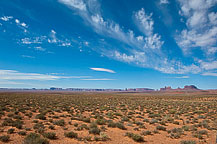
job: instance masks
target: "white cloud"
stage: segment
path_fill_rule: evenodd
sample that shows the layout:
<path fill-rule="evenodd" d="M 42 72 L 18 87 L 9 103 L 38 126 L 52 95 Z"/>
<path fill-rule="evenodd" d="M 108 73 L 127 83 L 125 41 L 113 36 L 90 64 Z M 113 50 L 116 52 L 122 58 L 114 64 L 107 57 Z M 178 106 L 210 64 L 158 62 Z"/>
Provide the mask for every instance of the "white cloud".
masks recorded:
<path fill-rule="evenodd" d="M 109 69 L 101 68 L 90 68 L 91 70 L 98 71 L 106 72 L 113 73 L 117 73 L 114 71 Z"/>
<path fill-rule="evenodd" d="M 89 46 L 89 42 L 85 41 L 84 44 L 84 45 Z"/>
<path fill-rule="evenodd" d="M 135 17 L 137 21 L 138 25 L 138 26 L 142 32 L 144 32 L 147 36 L 152 35 L 153 31 L 153 28 L 154 22 L 151 17 L 152 17 L 153 14 L 152 13 L 149 15 L 146 14 L 144 10 L 144 8 L 142 8 L 142 9 L 137 12 L 136 11 Z"/>
<path fill-rule="evenodd" d="M 112 79 L 103 78 L 99 79 L 82 79 L 80 80 L 93 81 L 103 81 L 114 80 L 116 79 Z"/>
<path fill-rule="evenodd" d="M 5 80 L 0 80 L 0 85 L 5 85 L 3 86 L 8 85 L 23 85 L 24 83 L 17 82 Z M 27 83 L 27 85 L 28 85 L 28 84 Z"/>
<path fill-rule="evenodd" d="M 217 61 L 208 62 L 200 61 L 199 61 L 201 68 L 205 69 L 206 70 L 212 70 L 217 69 Z"/>
<path fill-rule="evenodd" d="M 40 47 L 42 46 L 37 46 L 39 47 L 34 47 L 35 50 L 41 51 L 45 51 L 47 49 Z"/>
<path fill-rule="evenodd" d="M 67 5 L 72 8 L 78 9 L 82 11 L 86 11 L 86 6 L 83 1 L 84 0 L 60 0 L 58 1 L 66 5 Z"/>
<path fill-rule="evenodd" d="M 169 1 L 167 0 L 160 0 L 160 4 L 169 4 Z"/>
<path fill-rule="evenodd" d="M 27 24 L 23 23 L 19 24 L 24 27 L 27 27 Z"/>
<path fill-rule="evenodd" d="M 14 18 L 11 16 L 2 16 L 4 17 L 0 17 L 1 20 L 6 21 L 10 21 L 8 20 L 12 19 Z"/>
<path fill-rule="evenodd" d="M 142 33 L 143 32 L 146 36 L 145 39 L 144 48 L 159 49 L 161 48 L 164 42 L 162 41 L 161 40 L 161 36 L 153 32 L 154 28 L 153 25 L 154 27 L 154 22 L 152 18 L 152 12 L 150 15 L 146 14 L 145 10 L 142 7 L 142 9 L 135 13 L 135 22 L 138 27 Z M 138 40 L 138 37 L 137 38 Z"/>
<path fill-rule="evenodd" d="M 200 75 L 207 76 L 217 76 L 217 73 L 207 72 L 203 73 Z"/>
<path fill-rule="evenodd" d="M 20 24 L 20 21 L 17 19 L 15 19 L 15 22 L 18 24 Z"/>
<path fill-rule="evenodd" d="M 100 9 L 100 5 L 97 0 L 91 1 L 85 1 L 81 0 L 79 4 L 75 4 L 75 1 L 65 0 L 59 0 L 59 2 L 64 4 L 76 11 L 83 18 L 87 25 L 93 28 L 94 31 L 99 34 L 106 37 L 112 38 L 124 44 L 124 46 L 120 48 L 112 46 L 105 41 L 103 41 L 103 48 L 97 49 L 101 54 L 114 59 L 143 67 L 152 68 L 156 70 L 160 71 L 164 73 L 183 74 L 188 73 L 200 73 L 204 70 L 199 63 L 194 63 L 186 65 L 176 58 L 172 59 L 168 59 L 168 54 L 161 50 L 164 43 L 160 34 L 156 33 L 154 27 L 153 13 L 147 13 L 144 8 L 141 9 L 133 13 L 133 18 L 134 22 L 139 30 L 144 34 L 142 35 L 136 35 L 134 31 L 128 29 L 128 30 L 111 20 L 104 18 L 102 14 Z M 213 54 L 217 51 L 217 47 L 215 46 L 217 39 L 217 29 L 213 24 L 209 24 L 209 22 L 215 23 L 216 17 L 216 13 L 209 13 L 208 9 L 213 6 L 214 1 L 208 0 L 205 2 L 210 3 L 204 6 L 201 6 L 202 3 L 195 0 L 190 1 L 186 0 L 179 0 L 181 6 L 180 15 L 186 19 L 186 24 L 187 28 L 182 31 L 176 36 L 176 40 L 179 46 L 182 48 L 183 52 L 186 52 L 193 47 L 194 48 L 201 47 L 202 50 L 206 51 L 206 53 Z M 162 4 L 170 3 L 168 2 L 170 1 L 162 0 Z M 196 20 L 199 18 L 203 18 L 201 21 Z M 207 30 L 206 26 L 210 27 Z M 204 1 L 206 0 L 197 0 L 200 1 Z M 206 17 L 204 18 L 204 13 Z M 201 26 L 203 28 L 201 31 Z"/>
<path fill-rule="evenodd" d="M 58 40 L 56 36 L 56 32 L 53 30 L 51 30 L 50 35 L 51 39 L 48 39 L 48 42 L 51 43 L 57 43 Z"/>
<path fill-rule="evenodd" d="M 139 52 L 135 51 L 130 55 L 125 54 L 127 53 L 121 53 L 117 51 L 115 51 L 113 55 L 115 58 L 121 61 L 125 62 L 130 63 L 134 62 L 139 65 L 144 64 L 146 61 L 146 56 L 144 52 Z"/>
<path fill-rule="evenodd" d="M 20 20 L 16 19 L 15 18 L 15 22 L 16 24 L 25 28 L 27 28 L 27 23 L 26 25 L 23 21 L 21 24 Z"/>
<path fill-rule="evenodd" d="M 32 73 L 23 73 L 13 70 L 0 70 L 0 80 L 55 80 L 60 79 L 77 78 L 87 78 L 90 76 L 62 76 L 46 74 Z"/>
<path fill-rule="evenodd" d="M 217 3 L 217 0 L 179 0 L 181 8 L 180 13 L 180 15 L 185 17 L 187 21 L 186 20 L 186 24 L 187 28 L 182 30 L 180 34 L 178 33 L 176 37 L 176 40 L 178 44 L 182 49 L 185 54 L 188 54 L 192 49 L 193 48 L 198 48 L 198 47 L 202 50 L 208 55 L 212 54 L 212 55 L 217 51 L 212 48 L 216 47 L 217 39 L 217 15 L 215 12 L 211 12 L 211 8 Z"/>
<path fill-rule="evenodd" d="M 24 44 L 42 44 L 43 41 L 46 40 L 47 37 L 45 36 L 39 36 L 39 37 L 25 38 L 21 39 L 21 43 Z"/>
<path fill-rule="evenodd" d="M 188 79 L 190 77 L 188 76 L 178 76 L 180 77 L 175 77 L 173 78 L 182 79 Z"/>
<path fill-rule="evenodd" d="M 36 58 L 34 56 L 24 55 L 21 56 L 24 58 L 32 58 L 30 59 Z"/>

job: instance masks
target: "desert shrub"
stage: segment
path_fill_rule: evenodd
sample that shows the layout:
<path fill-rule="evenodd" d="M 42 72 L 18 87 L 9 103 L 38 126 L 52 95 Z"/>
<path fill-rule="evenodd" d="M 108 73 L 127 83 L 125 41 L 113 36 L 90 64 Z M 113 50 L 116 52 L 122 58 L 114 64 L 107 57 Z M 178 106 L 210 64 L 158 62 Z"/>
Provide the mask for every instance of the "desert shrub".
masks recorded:
<path fill-rule="evenodd" d="M 114 127 L 116 127 L 116 123 L 112 122 L 114 121 L 109 121 L 108 123 L 108 127 L 116 128 Z"/>
<path fill-rule="evenodd" d="M 72 124 L 76 127 L 78 127 L 78 123 L 76 123 Z"/>
<path fill-rule="evenodd" d="M 121 119 L 121 121 L 125 121 L 125 122 L 129 121 L 129 118 L 125 116 Z"/>
<path fill-rule="evenodd" d="M 92 122 L 89 127 L 92 128 L 96 128 L 97 126 L 97 124 L 93 122 Z"/>
<path fill-rule="evenodd" d="M 106 120 L 104 119 L 100 119 L 98 118 L 95 122 L 97 123 L 95 124 L 101 125 L 105 125 L 106 124 Z"/>
<path fill-rule="evenodd" d="M 8 135 L 2 135 L 4 136 L 0 136 L 0 141 L 3 142 L 8 142 L 10 140 L 10 136 Z"/>
<path fill-rule="evenodd" d="M 177 139 L 181 137 L 181 135 L 185 134 L 184 133 L 182 129 L 180 128 L 175 128 L 173 129 L 168 131 L 168 133 L 170 133 L 169 137 L 170 135 L 170 138 L 174 138 Z"/>
<path fill-rule="evenodd" d="M 48 128 L 52 130 L 54 130 L 56 128 L 52 125 L 51 124 Z"/>
<path fill-rule="evenodd" d="M 8 129 L 7 133 L 10 134 L 14 133 L 15 129 L 11 128 L 12 129 Z"/>
<path fill-rule="evenodd" d="M 86 141 L 91 141 L 92 139 L 92 137 L 90 136 L 85 136 L 83 139 Z"/>
<path fill-rule="evenodd" d="M 155 129 L 153 132 L 153 133 L 158 134 L 159 132 L 159 131 Z"/>
<path fill-rule="evenodd" d="M 158 120 L 156 119 L 150 119 L 152 120 L 148 123 L 153 124 L 158 123 Z"/>
<path fill-rule="evenodd" d="M 23 144 L 49 144 L 49 141 L 43 138 L 41 138 L 39 134 L 34 133 L 30 133 L 30 134 L 26 136 L 23 142 Z"/>
<path fill-rule="evenodd" d="M 116 127 L 123 130 L 127 130 L 127 129 L 122 123 L 118 122 L 117 124 L 116 122 Z"/>
<path fill-rule="evenodd" d="M 64 126 L 65 125 L 65 121 L 62 119 L 60 120 L 59 120 L 52 122 L 55 124 L 53 125 Z"/>
<path fill-rule="evenodd" d="M 36 119 L 45 120 L 46 120 L 46 118 L 44 114 L 39 114 L 35 116 Z"/>
<path fill-rule="evenodd" d="M 79 126 L 76 130 L 80 131 L 84 129 L 89 130 L 89 127 L 85 124 L 83 124 Z"/>
<path fill-rule="evenodd" d="M 173 124 L 179 125 L 180 123 L 178 121 L 174 121 Z"/>
<path fill-rule="evenodd" d="M 92 134 L 96 135 L 97 133 L 99 135 L 101 131 L 100 130 L 98 127 L 92 127 L 94 128 L 90 128 L 89 133 Z"/>
<path fill-rule="evenodd" d="M 193 132 L 193 137 L 195 137 L 199 139 L 203 139 L 203 135 L 197 132 L 195 132 L 194 134 Z"/>
<path fill-rule="evenodd" d="M 134 141 L 139 142 L 144 142 L 144 138 L 141 136 L 137 134 L 127 132 L 125 135 L 125 136 L 129 136 L 128 137 L 133 139 Z"/>
<path fill-rule="evenodd" d="M 15 120 L 12 124 L 11 126 L 15 127 L 19 129 L 22 129 L 23 125 L 23 122 L 19 120 Z"/>
<path fill-rule="evenodd" d="M 100 137 L 98 136 L 94 136 L 94 141 L 100 141 Z"/>
<path fill-rule="evenodd" d="M 82 120 L 83 122 L 90 123 L 90 118 L 83 118 Z"/>
<path fill-rule="evenodd" d="M 186 140 L 188 141 L 183 140 L 179 143 L 182 144 L 196 144 L 196 142 L 191 140 Z"/>
<path fill-rule="evenodd" d="M 65 137 L 72 138 L 78 138 L 78 134 L 72 131 L 68 132 L 65 132 L 64 135 Z"/>
<path fill-rule="evenodd" d="M 99 128 L 103 131 L 106 131 L 108 129 L 104 126 L 102 126 Z"/>
<path fill-rule="evenodd" d="M 48 133 L 43 133 L 43 136 L 49 139 L 53 140 L 57 138 L 56 133 L 52 132 L 46 132 Z"/>
<path fill-rule="evenodd" d="M 206 130 L 201 130 L 197 132 L 202 135 L 207 135 L 208 133 L 208 131 Z"/>
<path fill-rule="evenodd" d="M 156 129 L 159 130 L 166 131 L 166 127 L 161 126 L 157 126 Z"/>
<path fill-rule="evenodd" d="M 184 126 L 181 128 L 185 131 L 189 131 L 189 126 Z"/>
<path fill-rule="evenodd" d="M 38 123 L 40 121 L 36 120 L 33 120 L 33 123 Z"/>
<path fill-rule="evenodd" d="M 23 136 L 26 135 L 26 131 L 19 131 L 18 134 Z"/>
<path fill-rule="evenodd" d="M 100 132 L 100 138 L 102 141 L 106 141 L 110 139 L 109 138 L 107 134 L 103 132 Z"/>
<path fill-rule="evenodd" d="M 41 129 L 39 128 L 43 129 L 46 127 L 41 123 L 36 123 L 33 127 L 33 129 Z"/>
<path fill-rule="evenodd" d="M 148 131 L 143 131 L 142 130 L 141 135 L 147 136 L 145 135 L 152 135 L 151 131 L 146 130 Z"/>
<path fill-rule="evenodd" d="M 31 128 L 25 128 L 26 131 L 31 131 Z"/>

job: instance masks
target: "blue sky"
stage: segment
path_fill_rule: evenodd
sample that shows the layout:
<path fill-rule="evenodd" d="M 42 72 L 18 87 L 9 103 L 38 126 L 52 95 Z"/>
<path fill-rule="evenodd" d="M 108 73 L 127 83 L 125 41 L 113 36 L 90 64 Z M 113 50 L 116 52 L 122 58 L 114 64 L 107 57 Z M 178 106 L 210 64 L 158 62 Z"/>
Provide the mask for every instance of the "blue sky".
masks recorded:
<path fill-rule="evenodd" d="M 147 0 L 37 0 L 0 0 L 0 87 L 21 88 L 43 88 L 56 87 L 105 88 L 124 88 L 145 87 L 158 89 L 162 87 L 170 85 L 174 88 L 186 85 L 193 84 L 203 89 L 217 89 L 217 0 L 157 0 L 153 1 Z"/>

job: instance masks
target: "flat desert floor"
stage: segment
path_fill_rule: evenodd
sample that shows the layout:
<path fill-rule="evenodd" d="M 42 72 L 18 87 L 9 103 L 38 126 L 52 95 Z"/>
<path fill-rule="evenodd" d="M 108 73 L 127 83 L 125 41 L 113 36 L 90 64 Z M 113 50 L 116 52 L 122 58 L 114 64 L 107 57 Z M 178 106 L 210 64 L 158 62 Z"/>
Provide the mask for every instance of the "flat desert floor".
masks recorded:
<path fill-rule="evenodd" d="M 217 132 L 217 93 L 213 91 L 201 91 L 199 92 L 180 92 L 162 93 L 158 92 L 150 93 L 114 93 L 66 92 L 0 92 L 0 143 L 17 144 L 71 144 L 87 143 L 129 144 L 139 143 L 156 144 L 215 144 Z"/>

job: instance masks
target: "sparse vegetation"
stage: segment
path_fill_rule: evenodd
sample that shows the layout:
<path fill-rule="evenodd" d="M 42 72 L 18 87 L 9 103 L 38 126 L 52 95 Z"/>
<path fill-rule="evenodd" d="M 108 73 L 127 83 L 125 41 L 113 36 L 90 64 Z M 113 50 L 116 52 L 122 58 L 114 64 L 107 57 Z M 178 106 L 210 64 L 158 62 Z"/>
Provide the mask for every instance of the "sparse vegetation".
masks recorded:
<path fill-rule="evenodd" d="M 137 142 L 145 142 L 147 136 L 147 144 L 150 140 L 154 143 L 160 143 L 153 137 L 158 137 L 160 141 L 168 140 L 176 142 L 180 142 L 180 144 L 193 144 L 201 142 L 210 143 L 214 131 L 217 130 L 217 104 L 217 94 L 196 94 L 192 93 L 184 94 L 150 93 L 146 94 L 142 93 L 0 93 L 0 135 L 0 142 L 16 143 L 17 134 L 19 141 L 23 141 L 23 144 L 47 144 L 50 142 L 55 142 L 70 138 L 77 143 L 84 142 L 91 142 L 102 141 L 100 142 L 108 141 L 111 143 L 118 142 L 123 143 L 123 136 L 126 135 L 125 140 Z M 119 133 L 120 139 L 114 141 L 113 133 L 117 130 Z M 187 139 L 192 136 L 193 141 Z"/>

